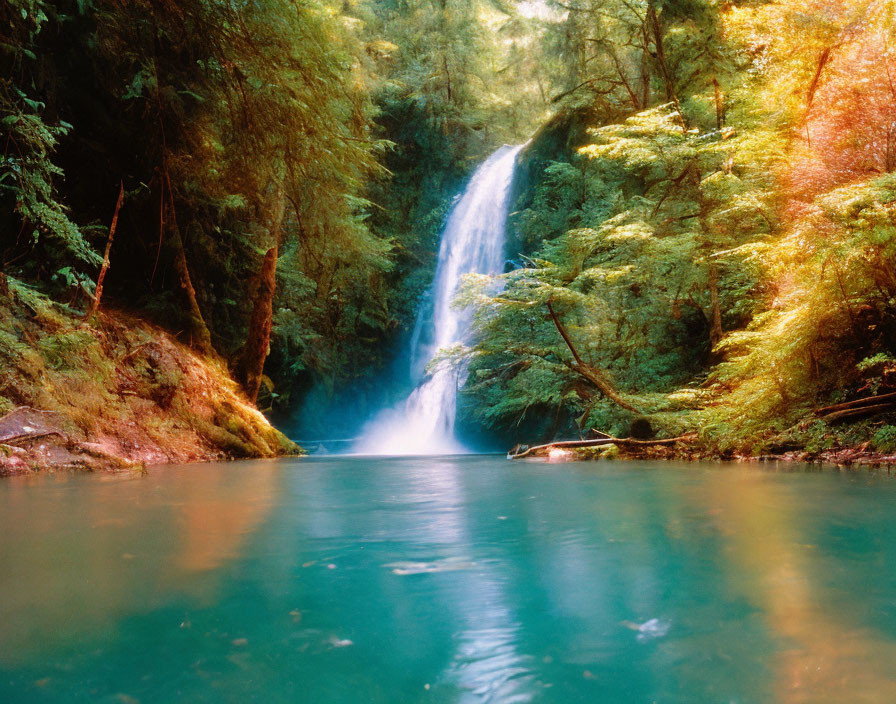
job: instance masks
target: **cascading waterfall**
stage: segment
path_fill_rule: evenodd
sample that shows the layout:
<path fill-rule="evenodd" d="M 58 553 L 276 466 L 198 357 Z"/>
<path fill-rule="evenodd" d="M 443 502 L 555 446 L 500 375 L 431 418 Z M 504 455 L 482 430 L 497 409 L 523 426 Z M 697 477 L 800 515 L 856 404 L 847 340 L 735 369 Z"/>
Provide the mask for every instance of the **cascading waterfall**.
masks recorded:
<path fill-rule="evenodd" d="M 385 410 L 366 426 L 354 449 L 358 453 L 387 455 L 461 453 L 466 451 L 454 436 L 457 391 L 466 379 L 465 366 L 440 362 L 427 374 L 426 367 L 441 350 L 465 342 L 470 330 L 469 313 L 452 307 L 452 302 L 462 275 L 470 273 L 497 274 L 503 269 L 506 220 L 516 157 L 522 146 L 504 146 L 491 155 L 476 171 L 460 199 L 452 209 L 442 235 L 437 268 L 428 303 L 420 308 L 411 340 L 411 375 L 417 386 L 407 399 L 397 407 Z"/>

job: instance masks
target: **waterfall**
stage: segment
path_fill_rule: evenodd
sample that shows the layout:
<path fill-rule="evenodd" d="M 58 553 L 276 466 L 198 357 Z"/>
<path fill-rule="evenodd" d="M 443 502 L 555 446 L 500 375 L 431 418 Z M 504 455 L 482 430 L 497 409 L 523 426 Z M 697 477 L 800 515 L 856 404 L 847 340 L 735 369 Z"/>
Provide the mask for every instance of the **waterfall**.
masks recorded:
<path fill-rule="evenodd" d="M 419 311 L 411 339 L 410 359 L 412 380 L 417 384 L 409 397 L 396 407 L 383 411 L 366 426 L 354 449 L 358 453 L 388 455 L 461 453 L 467 451 L 454 437 L 457 392 L 466 378 L 466 367 L 440 362 L 427 373 L 426 368 L 440 350 L 466 342 L 470 329 L 469 313 L 451 307 L 461 276 L 468 273 L 498 274 L 503 270 L 506 221 L 515 161 L 521 146 L 504 146 L 496 151 L 477 169 L 461 197 L 453 207 L 442 235 L 436 274 L 428 298 Z"/>

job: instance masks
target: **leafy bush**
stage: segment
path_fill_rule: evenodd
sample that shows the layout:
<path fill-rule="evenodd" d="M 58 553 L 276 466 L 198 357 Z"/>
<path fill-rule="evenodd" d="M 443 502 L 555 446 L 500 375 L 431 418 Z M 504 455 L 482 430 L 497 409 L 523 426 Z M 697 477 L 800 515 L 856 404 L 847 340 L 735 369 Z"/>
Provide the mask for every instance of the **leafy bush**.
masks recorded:
<path fill-rule="evenodd" d="M 896 426 L 890 425 L 886 425 L 881 428 L 873 435 L 872 442 L 874 449 L 880 452 L 889 453 L 896 452 Z"/>

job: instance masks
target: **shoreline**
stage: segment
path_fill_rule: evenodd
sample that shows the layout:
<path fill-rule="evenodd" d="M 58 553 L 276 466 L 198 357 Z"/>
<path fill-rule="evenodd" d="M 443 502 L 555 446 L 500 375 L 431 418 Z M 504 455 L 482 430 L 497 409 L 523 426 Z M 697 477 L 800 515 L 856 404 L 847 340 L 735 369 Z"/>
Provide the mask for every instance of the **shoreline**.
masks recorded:
<path fill-rule="evenodd" d="M 266 460 L 297 459 L 309 456 L 304 451 L 286 452 L 275 454 L 263 454 L 243 456 L 214 451 L 185 457 L 168 457 L 130 458 L 106 455 L 90 447 L 91 442 L 73 443 L 64 448 L 70 458 L 61 462 L 53 458 L 53 454 L 59 452 L 59 447 L 36 446 L 32 448 L 19 446 L 8 446 L 0 441 L 0 481 L 6 478 L 61 472 L 83 473 L 145 471 L 150 467 L 163 467 L 220 462 L 236 462 L 248 460 Z"/>
<path fill-rule="evenodd" d="M 555 446 L 559 443 L 542 445 L 526 457 L 562 461 L 657 460 L 692 462 L 715 461 L 755 464 L 778 462 L 796 464 L 813 464 L 849 467 L 887 468 L 896 467 L 896 454 L 891 454 L 869 451 L 866 443 L 859 446 L 813 452 L 805 450 L 795 450 L 779 453 L 768 453 L 753 455 L 731 452 L 707 451 L 695 448 L 689 449 L 680 444 L 676 446 L 663 445 L 634 447 L 612 444 L 595 447 L 565 448 Z M 508 452 L 508 461 L 526 458 L 514 457 Z"/>
<path fill-rule="evenodd" d="M 33 447 L 15 447 L 22 452 L 4 456 L 3 450 L 9 448 L 0 441 L 0 478 L 59 472 L 114 472 L 135 470 L 140 471 L 150 466 L 165 466 L 258 459 L 294 459 L 310 456 L 303 451 L 263 455 L 239 455 L 215 450 L 184 456 L 163 457 L 156 455 L 130 458 L 105 454 L 96 448 L 96 443 L 84 442 L 72 442 L 65 449 L 68 454 L 63 458 L 58 454 L 60 444 L 55 444 L 51 450 L 46 443 L 35 443 Z M 819 452 L 793 451 L 776 454 L 752 455 L 704 452 L 685 452 L 663 447 L 663 451 L 621 451 L 610 456 L 601 456 L 572 449 L 553 455 L 548 452 L 535 452 L 522 459 L 553 462 L 650 461 L 674 461 L 690 463 L 713 461 L 722 463 L 760 465 L 778 463 L 891 470 L 896 466 L 896 454 L 870 452 L 860 447 Z"/>

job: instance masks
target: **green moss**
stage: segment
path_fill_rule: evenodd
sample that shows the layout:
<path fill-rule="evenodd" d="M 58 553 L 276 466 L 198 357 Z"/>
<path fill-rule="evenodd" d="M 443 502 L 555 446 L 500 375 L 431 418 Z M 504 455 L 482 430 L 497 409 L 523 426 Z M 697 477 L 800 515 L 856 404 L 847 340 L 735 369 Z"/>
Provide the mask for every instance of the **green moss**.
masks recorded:
<path fill-rule="evenodd" d="M 610 460 L 619 458 L 620 451 L 617 445 L 613 444 L 593 447 L 586 447 L 578 448 L 574 451 L 578 459 L 587 460 Z"/>
<path fill-rule="evenodd" d="M 37 349 L 48 367 L 52 369 L 68 371 L 77 371 L 89 368 L 95 371 L 101 369 L 105 372 L 109 361 L 104 359 L 97 348 L 97 339 L 91 331 L 75 329 L 43 337 L 37 342 Z"/>
<path fill-rule="evenodd" d="M 21 405 L 52 412 L 53 425 L 77 441 L 98 441 L 89 465 L 126 466 L 135 461 L 126 449 L 152 446 L 172 458 L 201 456 L 205 446 L 210 457 L 216 450 L 234 458 L 298 454 L 300 450 L 236 395 L 234 384 L 220 366 L 204 363 L 191 352 L 142 320 L 104 313 L 87 326 L 79 315 L 51 302 L 47 297 L 10 279 L 11 289 L 23 295 L 0 299 L 0 390 L 0 415 Z M 122 447 L 126 457 L 109 454 L 117 444 Z M 196 435 L 203 441 L 197 448 Z"/>
<path fill-rule="evenodd" d="M 618 446 L 614 444 L 610 444 L 600 448 L 600 452 L 599 454 L 601 459 L 610 460 L 619 458 L 620 451 Z"/>
<path fill-rule="evenodd" d="M 885 425 L 874 434 L 871 441 L 874 449 L 880 452 L 889 453 L 896 452 L 896 426 L 890 425 Z"/>

